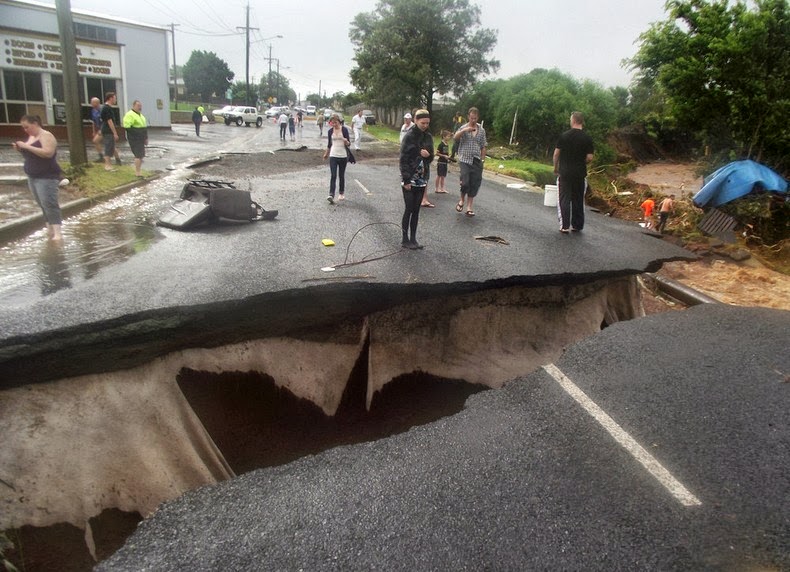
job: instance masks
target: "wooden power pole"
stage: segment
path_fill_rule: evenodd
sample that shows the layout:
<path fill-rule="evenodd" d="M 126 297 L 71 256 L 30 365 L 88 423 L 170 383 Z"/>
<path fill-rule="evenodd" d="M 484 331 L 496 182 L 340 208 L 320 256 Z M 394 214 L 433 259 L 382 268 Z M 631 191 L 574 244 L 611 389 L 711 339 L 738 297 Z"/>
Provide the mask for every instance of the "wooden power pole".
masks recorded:
<path fill-rule="evenodd" d="M 87 163 L 87 156 L 83 132 L 78 85 L 79 79 L 70 0 L 56 0 L 56 5 L 61 51 L 67 129 L 71 161 L 71 165 L 82 165 Z"/>

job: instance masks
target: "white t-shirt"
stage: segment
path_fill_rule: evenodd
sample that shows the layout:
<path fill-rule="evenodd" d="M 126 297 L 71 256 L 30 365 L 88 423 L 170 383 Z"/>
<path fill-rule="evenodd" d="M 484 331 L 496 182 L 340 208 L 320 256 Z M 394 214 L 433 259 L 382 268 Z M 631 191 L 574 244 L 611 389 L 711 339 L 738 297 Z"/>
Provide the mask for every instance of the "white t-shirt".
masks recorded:
<path fill-rule="evenodd" d="M 330 157 L 341 158 L 347 158 L 347 152 L 343 134 L 343 128 L 341 127 L 337 129 L 333 128 L 332 137 L 332 144 L 329 155 Z"/>
<path fill-rule="evenodd" d="M 279 116 L 278 121 L 279 124 L 287 124 L 288 122 L 288 116 L 284 113 Z"/>
<path fill-rule="evenodd" d="M 354 129 L 358 129 L 361 130 L 365 124 L 366 122 L 364 116 L 354 115 L 352 119 L 352 125 Z"/>
<path fill-rule="evenodd" d="M 404 123 L 401 128 L 399 139 L 401 143 L 403 139 L 408 131 L 414 124 L 413 122 L 408 123 L 408 124 Z"/>

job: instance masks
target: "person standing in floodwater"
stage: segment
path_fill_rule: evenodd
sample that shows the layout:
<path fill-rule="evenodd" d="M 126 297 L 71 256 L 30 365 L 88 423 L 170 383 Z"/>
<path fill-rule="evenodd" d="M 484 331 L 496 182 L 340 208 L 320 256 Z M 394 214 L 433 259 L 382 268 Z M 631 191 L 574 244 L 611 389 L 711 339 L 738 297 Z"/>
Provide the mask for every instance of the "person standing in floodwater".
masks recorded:
<path fill-rule="evenodd" d="M 62 173 L 61 169 L 56 159 L 57 151 L 57 141 L 53 134 L 43 129 L 40 117 L 36 115 L 26 115 L 21 118 L 20 124 L 27 135 L 27 140 L 14 142 L 12 146 L 24 156 L 24 171 L 28 177 L 28 185 L 37 202 L 42 210 L 46 223 L 49 238 L 54 241 L 62 241 L 62 215 L 58 200 L 58 188 Z"/>

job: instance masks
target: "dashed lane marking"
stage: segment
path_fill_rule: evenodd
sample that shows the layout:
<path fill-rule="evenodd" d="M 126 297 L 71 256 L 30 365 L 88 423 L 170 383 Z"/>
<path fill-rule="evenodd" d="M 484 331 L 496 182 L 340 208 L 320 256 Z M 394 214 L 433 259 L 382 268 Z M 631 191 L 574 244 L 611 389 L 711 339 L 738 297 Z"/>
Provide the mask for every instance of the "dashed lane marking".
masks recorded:
<path fill-rule="evenodd" d="M 646 468 L 651 475 L 656 479 L 684 506 L 698 506 L 703 503 L 689 491 L 666 469 L 603 410 L 595 403 L 557 367 L 553 364 L 548 364 L 542 368 L 556 380 L 561 387 L 595 419 L 613 436 L 615 440 Z"/>

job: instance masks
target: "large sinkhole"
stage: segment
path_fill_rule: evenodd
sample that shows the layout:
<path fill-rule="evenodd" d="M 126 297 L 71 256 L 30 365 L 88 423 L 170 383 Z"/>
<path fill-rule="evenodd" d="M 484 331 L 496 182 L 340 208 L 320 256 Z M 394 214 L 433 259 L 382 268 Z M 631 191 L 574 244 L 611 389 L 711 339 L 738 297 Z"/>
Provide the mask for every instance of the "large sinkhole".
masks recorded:
<path fill-rule="evenodd" d="M 317 405 L 277 386 L 271 377 L 255 372 L 208 373 L 187 368 L 181 370 L 177 378 L 179 388 L 234 472 L 238 474 L 259 468 L 283 464 L 336 446 L 380 439 L 461 411 L 468 396 L 489 388 L 484 386 L 417 373 L 400 376 L 374 395 L 370 409 L 366 409 L 366 362 L 361 357 L 353 370 L 336 415 L 328 416 Z M 12 564 L 28 572 L 80 572 L 88 570 L 120 548 L 142 519 L 140 514 L 107 509 L 87 523 L 86 532 L 72 525 L 63 523 L 47 527 L 26 526 L 6 532 L 15 548 L 6 554 Z"/>
<path fill-rule="evenodd" d="M 74 355 L 92 356 L 90 372 L 39 383 L 20 383 L 2 392 L 0 411 L 4 432 L 0 470 L 0 505 L 10 546 L 2 555 L 23 571 L 86 571 L 119 548 L 141 520 L 161 504 L 192 489 L 256 469 L 283 464 L 338 446 L 381 439 L 459 412 L 471 394 L 503 385 L 557 359 L 568 345 L 597 332 L 606 325 L 642 315 L 634 277 L 624 277 L 581 284 L 538 287 L 518 286 L 422 298 L 359 315 L 365 291 L 358 291 L 346 301 L 348 308 L 329 324 L 312 297 L 294 304 L 246 306 L 234 318 L 209 324 L 203 313 L 199 327 L 184 326 L 184 344 L 166 343 L 160 335 L 139 334 L 133 325 L 96 338 L 94 333 L 74 335 L 82 354 L 59 352 L 56 356 L 64 362 L 42 361 L 42 367 L 59 371 L 78 360 Z M 212 342 L 225 331 L 226 343 L 201 343 L 195 337 L 197 332 L 211 331 Z M 280 331 L 291 323 L 300 325 L 292 332 Z M 173 350 L 161 353 L 164 344 Z"/>
<path fill-rule="evenodd" d="M 374 440 L 405 431 L 414 426 L 430 422 L 461 410 L 467 397 L 486 388 L 461 381 L 445 380 L 418 373 L 401 376 L 375 395 L 369 412 L 365 407 L 366 385 L 363 368 L 357 367 L 344 393 L 340 408 L 334 416 L 328 416 L 312 402 L 296 397 L 288 389 L 278 388 L 270 377 L 256 373 L 229 373 L 215 374 L 183 369 L 178 378 L 179 386 L 197 415 L 233 470 L 237 474 L 264 467 L 282 464 L 337 446 Z"/>

